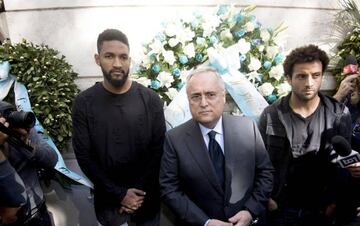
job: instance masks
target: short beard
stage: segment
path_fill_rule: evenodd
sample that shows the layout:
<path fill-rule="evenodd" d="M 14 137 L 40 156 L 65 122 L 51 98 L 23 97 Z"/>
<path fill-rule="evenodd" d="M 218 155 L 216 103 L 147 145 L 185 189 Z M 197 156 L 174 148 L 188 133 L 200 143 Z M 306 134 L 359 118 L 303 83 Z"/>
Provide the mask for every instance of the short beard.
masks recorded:
<path fill-rule="evenodd" d="M 116 79 L 112 79 L 111 75 L 112 71 L 111 69 L 109 72 L 106 72 L 102 67 L 101 69 L 103 73 L 104 78 L 114 87 L 117 88 L 121 88 L 125 83 L 128 78 L 129 74 L 129 71 L 128 71 L 124 73 L 124 77 L 121 79 L 120 80 Z"/>

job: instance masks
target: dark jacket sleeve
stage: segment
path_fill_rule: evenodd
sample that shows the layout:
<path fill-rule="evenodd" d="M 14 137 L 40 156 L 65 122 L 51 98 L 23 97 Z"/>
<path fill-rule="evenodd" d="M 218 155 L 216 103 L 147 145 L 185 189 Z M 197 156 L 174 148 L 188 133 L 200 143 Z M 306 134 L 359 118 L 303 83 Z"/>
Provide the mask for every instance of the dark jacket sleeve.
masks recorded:
<path fill-rule="evenodd" d="M 170 136 L 166 136 L 165 140 L 164 149 L 164 153 L 161 162 L 160 174 L 160 178 L 161 196 L 164 202 L 181 220 L 186 222 L 190 225 L 204 225 L 209 218 L 195 203 L 191 201 L 187 195 L 182 191 L 180 183 L 180 176 L 178 172 L 178 159 L 176 151 L 172 144 Z"/>
<path fill-rule="evenodd" d="M 94 160 L 95 156 L 92 154 L 90 137 L 88 123 L 87 124 L 85 102 L 81 98 L 81 96 L 79 96 L 75 99 L 74 103 L 72 115 L 73 125 L 73 136 L 72 140 L 74 152 L 75 152 L 78 163 L 81 169 L 88 178 L 93 182 L 95 187 L 99 188 L 114 196 L 119 197 L 119 203 L 126 194 L 127 188 L 116 185 L 98 165 L 98 163 Z"/>
<path fill-rule="evenodd" d="M 57 153 L 56 152 L 44 139 L 42 134 L 37 133 L 35 129 L 34 128 L 30 130 L 30 133 L 29 138 L 31 145 L 35 146 L 35 152 L 33 158 L 31 158 L 32 163 L 33 162 L 37 164 L 35 165 L 45 168 L 54 168 L 57 163 L 58 159 Z"/>
<path fill-rule="evenodd" d="M 140 178 L 139 183 L 143 185 L 146 189 L 147 186 L 154 187 L 154 183 L 156 183 L 158 189 L 158 182 L 160 165 L 161 157 L 163 152 L 164 136 L 166 131 L 164 114 L 162 101 L 160 99 L 157 94 L 154 94 L 150 100 L 148 104 L 151 110 L 151 116 L 150 120 L 151 128 L 151 134 L 150 143 L 148 147 L 149 151 L 151 154 L 151 159 L 149 159 L 148 163 L 144 172 L 144 175 Z"/>
<path fill-rule="evenodd" d="M 274 170 L 264 145 L 263 140 L 257 127 L 255 123 L 253 125 L 253 129 L 255 145 L 255 177 L 253 189 L 252 193 L 249 199 L 245 202 L 245 206 L 253 215 L 259 216 L 265 209 L 273 187 L 273 174 L 272 174 Z"/>
<path fill-rule="evenodd" d="M 19 175 L 17 174 L 15 170 L 7 160 L 0 162 L 0 193 L 1 191 L 0 200 L 0 207 L 19 207 L 25 205 L 27 199 L 25 187 L 23 182 Z"/>

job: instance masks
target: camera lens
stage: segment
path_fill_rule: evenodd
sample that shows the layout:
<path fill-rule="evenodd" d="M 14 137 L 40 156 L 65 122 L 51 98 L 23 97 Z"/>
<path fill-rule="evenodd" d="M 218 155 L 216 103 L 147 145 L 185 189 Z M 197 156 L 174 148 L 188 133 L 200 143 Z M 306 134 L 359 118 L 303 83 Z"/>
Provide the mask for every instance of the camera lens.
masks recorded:
<path fill-rule="evenodd" d="M 35 116 L 33 112 L 15 111 L 11 113 L 7 118 L 8 121 L 11 126 L 17 128 L 30 128 L 34 127 L 36 120 Z"/>

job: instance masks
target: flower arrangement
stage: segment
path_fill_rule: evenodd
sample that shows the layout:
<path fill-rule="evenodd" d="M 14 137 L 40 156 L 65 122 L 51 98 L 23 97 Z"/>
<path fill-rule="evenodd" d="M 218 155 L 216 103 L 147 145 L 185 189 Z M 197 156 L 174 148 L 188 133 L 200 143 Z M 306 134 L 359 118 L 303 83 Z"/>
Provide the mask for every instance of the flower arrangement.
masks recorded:
<path fill-rule="evenodd" d="M 332 68 L 332 72 L 338 84 L 347 76 L 343 74 L 343 68 L 345 65 L 345 59 L 350 55 L 355 56 L 359 63 L 360 57 L 360 12 L 356 4 L 353 0 L 344 0 L 340 2 L 343 8 L 335 17 L 335 30 L 336 32 L 334 36 L 333 42 L 339 43 L 335 49 L 335 55 L 332 59 L 331 68 Z"/>
<path fill-rule="evenodd" d="M 134 68 L 133 78 L 140 83 L 154 90 L 168 103 L 174 98 L 185 83 L 188 71 L 208 60 L 208 50 L 219 50 L 237 44 L 239 47 L 239 60 L 241 64 L 240 72 L 244 73 L 269 103 L 273 102 L 279 97 L 287 94 L 291 87 L 284 80 L 282 64 L 284 57 L 281 46 L 279 44 L 278 34 L 285 29 L 281 24 L 275 29 L 268 28 L 268 29 L 263 28 L 261 24 L 251 12 L 255 9 L 255 6 L 251 6 L 241 9 L 226 5 L 221 5 L 210 16 L 206 17 L 199 13 L 195 13 L 189 18 L 184 18 L 166 23 L 163 31 L 159 32 L 149 43 L 144 45 L 143 57 L 141 63 Z"/>

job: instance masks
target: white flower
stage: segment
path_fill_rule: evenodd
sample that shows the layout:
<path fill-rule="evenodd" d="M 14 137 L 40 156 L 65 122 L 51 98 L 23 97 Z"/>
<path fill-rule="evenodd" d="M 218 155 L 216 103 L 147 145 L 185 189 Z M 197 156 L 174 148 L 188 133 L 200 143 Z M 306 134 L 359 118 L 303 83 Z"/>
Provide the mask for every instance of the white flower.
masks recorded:
<path fill-rule="evenodd" d="M 287 83 L 289 82 L 286 82 L 286 81 L 282 83 L 277 86 L 276 85 L 277 92 L 280 98 L 281 97 L 287 95 L 291 90 L 291 86 Z"/>
<path fill-rule="evenodd" d="M 177 97 L 178 92 L 175 88 L 169 88 L 167 92 L 165 94 L 171 99 L 173 99 L 176 95 Z"/>
<path fill-rule="evenodd" d="M 261 30 L 260 35 L 261 39 L 265 42 L 268 42 L 269 41 L 271 36 L 270 37 L 270 33 L 266 30 Z"/>
<path fill-rule="evenodd" d="M 217 28 L 221 22 L 220 18 L 216 15 L 210 16 L 212 17 L 207 18 L 203 24 L 204 33 L 203 31 L 204 37 L 210 36 L 209 35 Z"/>
<path fill-rule="evenodd" d="M 250 71 L 258 71 L 256 70 L 260 69 L 261 65 L 261 63 L 257 58 L 251 57 L 250 60 L 250 65 L 249 63 L 248 67 Z"/>
<path fill-rule="evenodd" d="M 249 81 L 253 83 L 255 83 L 256 80 L 261 81 L 260 74 L 254 71 L 253 71 L 247 74 L 247 76 Z"/>
<path fill-rule="evenodd" d="M 135 81 L 141 84 L 146 87 L 147 87 L 151 84 L 151 80 L 145 77 L 137 77 L 139 78 L 134 78 Z M 134 76 L 136 76 L 135 74 Z"/>
<path fill-rule="evenodd" d="M 266 49 L 266 56 L 271 59 L 273 59 L 275 56 L 279 51 L 279 50 L 278 46 L 268 46 Z"/>
<path fill-rule="evenodd" d="M 174 52 L 170 50 L 168 51 L 164 51 L 162 52 L 164 59 L 164 61 L 168 63 L 169 65 L 173 65 L 176 60 L 175 55 L 174 57 Z"/>
<path fill-rule="evenodd" d="M 179 39 L 175 38 L 170 38 L 168 42 L 168 43 L 170 47 L 174 47 L 181 41 Z"/>
<path fill-rule="evenodd" d="M 163 45 L 159 40 L 155 39 L 149 46 L 151 49 L 150 53 L 151 52 L 149 55 L 154 54 L 159 54 L 161 51 L 162 53 Z"/>
<path fill-rule="evenodd" d="M 271 70 L 269 72 L 269 76 L 270 78 L 274 78 L 278 81 L 280 81 L 282 77 L 284 72 L 283 68 L 284 67 L 280 64 L 276 66 L 271 68 Z"/>
<path fill-rule="evenodd" d="M 144 57 L 142 57 L 142 65 L 146 67 L 147 68 L 149 68 L 152 62 L 151 61 L 150 55 L 144 55 Z"/>
<path fill-rule="evenodd" d="M 244 25 L 245 31 L 250 32 L 252 32 L 256 27 L 256 23 L 254 21 L 250 21 L 248 22 Z"/>
<path fill-rule="evenodd" d="M 160 86 L 164 86 L 168 88 L 172 85 L 171 84 L 174 80 L 173 76 L 170 73 L 163 71 L 159 73 L 158 77 L 157 77 L 160 82 Z"/>
<path fill-rule="evenodd" d="M 195 56 L 195 48 L 193 43 L 190 43 L 184 47 L 183 52 L 190 58 L 196 57 Z"/>
<path fill-rule="evenodd" d="M 239 52 L 242 54 L 246 54 L 251 48 L 251 44 L 244 39 L 240 39 L 237 44 L 239 49 Z"/>
<path fill-rule="evenodd" d="M 165 34 L 170 37 L 172 37 L 176 35 L 178 30 L 178 27 L 173 23 L 169 23 L 168 25 L 167 23 L 165 30 Z"/>
<path fill-rule="evenodd" d="M 273 85 L 271 83 L 267 82 L 258 87 L 258 89 L 261 94 L 261 95 L 266 96 L 267 96 L 271 95 L 274 89 Z"/>
<path fill-rule="evenodd" d="M 185 28 L 181 28 L 178 32 L 177 37 L 182 44 L 184 44 L 189 41 L 190 41 L 194 38 L 195 34 L 189 27 Z"/>

